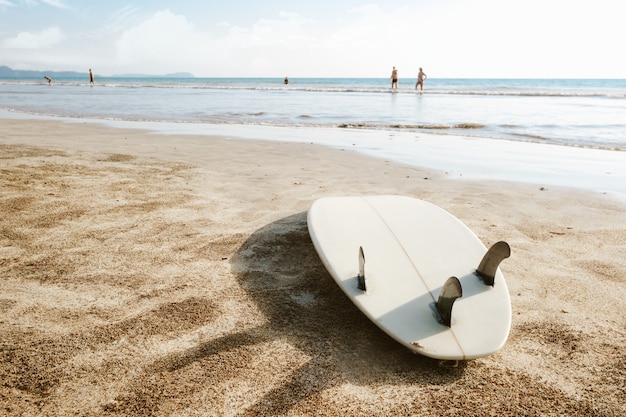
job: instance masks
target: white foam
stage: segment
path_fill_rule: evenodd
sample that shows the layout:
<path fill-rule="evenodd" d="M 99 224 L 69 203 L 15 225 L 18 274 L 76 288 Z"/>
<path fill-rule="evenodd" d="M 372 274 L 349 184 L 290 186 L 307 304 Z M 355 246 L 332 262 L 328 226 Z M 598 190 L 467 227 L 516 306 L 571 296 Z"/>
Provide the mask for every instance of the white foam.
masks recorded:
<path fill-rule="evenodd" d="M 199 134 L 243 138 L 320 144 L 341 149 L 351 149 L 372 156 L 391 160 L 414 166 L 430 168 L 446 172 L 457 178 L 502 180 L 531 183 L 546 186 L 557 186 L 579 188 L 626 195 L 626 152 L 515 141 L 500 139 L 478 138 L 424 133 L 332 128 L 300 128 L 240 125 L 211 125 L 201 124 L 108 122 L 116 126 L 131 127 L 135 125 L 163 134 Z"/>
<path fill-rule="evenodd" d="M 504 180 L 537 184 L 548 187 L 553 186 L 571 187 L 603 192 L 626 199 L 626 152 L 505 140 L 425 133 L 333 128 L 285 127 L 249 125 L 190 123 L 141 122 L 111 121 L 32 116 L 0 110 L 0 118 L 27 118 L 62 120 L 66 122 L 88 122 L 103 123 L 112 127 L 145 129 L 159 134 L 210 135 L 232 138 L 268 140 L 317 144 L 342 149 L 349 149 L 369 155 L 415 166 L 429 168 L 446 172 L 453 178 Z"/>

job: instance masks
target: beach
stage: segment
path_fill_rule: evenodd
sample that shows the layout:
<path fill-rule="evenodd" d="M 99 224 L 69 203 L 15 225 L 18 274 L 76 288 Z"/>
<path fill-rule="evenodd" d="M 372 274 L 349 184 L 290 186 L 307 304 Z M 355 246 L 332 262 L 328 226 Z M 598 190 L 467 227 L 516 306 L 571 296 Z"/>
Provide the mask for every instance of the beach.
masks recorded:
<path fill-rule="evenodd" d="M 335 149 L 316 144 L 183 134 L 162 135 L 132 128 L 112 128 L 91 122 L 0 119 L 0 415 L 197 415 L 220 416 L 261 415 L 572 416 L 623 416 L 626 412 L 626 203 L 609 193 L 528 182 L 461 178 L 455 169 L 419 167 L 365 155 L 350 148 Z M 513 319 L 510 337 L 501 351 L 484 358 L 452 364 L 413 354 L 377 328 L 344 295 L 323 266 L 307 234 L 306 213 L 313 200 L 327 195 L 400 194 L 427 200 L 452 213 L 472 229 L 487 247 L 502 239 L 510 244 L 513 254 L 501 264 L 511 296 Z"/>

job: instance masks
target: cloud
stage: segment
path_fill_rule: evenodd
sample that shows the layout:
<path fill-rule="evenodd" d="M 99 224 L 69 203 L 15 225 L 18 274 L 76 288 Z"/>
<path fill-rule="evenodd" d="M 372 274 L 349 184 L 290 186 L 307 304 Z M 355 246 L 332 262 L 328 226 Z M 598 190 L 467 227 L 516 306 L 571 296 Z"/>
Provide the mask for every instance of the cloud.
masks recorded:
<path fill-rule="evenodd" d="M 189 71 L 196 75 L 229 76 L 276 76 L 277 72 L 284 72 L 298 76 L 349 76 L 371 70 L 368 75 L 384 74 L 394 64 L 401 64 L 393 56 L 411 56 L 410 51 L 400 51 L 394 40 L 401 40 L 415 32 L 406 28 L 414 27 L 413 13 L 384 11 L 376 6 L 354 8 L 348 15 L 348 21 L 317 21 L 289 11 L 280 11 L 272 17 L 260 17 L 250 25 L 242 26 L 223 21 L 216 22 L 213 27 L 197 27 L 185 16 L 176 14 L 169 10 L 160 10 L 142 22 L 123 32 L 116 43 L 116 62 L 118 66 L 110 71 L 147 72 L 166 72 Z M 382 34 L 381 27 L 387 27 Z"/>
<path fill-rule="evenodd" d="M 87 59 L 103 73 L 162 73 L 188 71 L 197 76 L 281 76 L 387 76 L 393 65 L 399 67 L 402 78 L 415 77 L 421 65 L 432 77 L 477 76 L 542 76 L 552 65 L 554 74 L 566 75 L 562 65 L 556 68 L 564 54 L 581 59 L 568 52 L 577 45 L 585 45 L 587 55 L 599 50 L 589 65 L 607 61 L 606 47 L 589 47 L 588 32 L 576 33 L 580 21 L 570 16 L 571 24 L 561 23 L 556 33 L 551 16 L 558 15 L 557 10 L 550 10 L 548 16 L 534 17 L 533 11 L 521 6 L 504 6 L 497 2 L 490 3 L 492 14 L 474 10 L 474 5 L 462 3 L 452 9 L 437 2 L 420 5 L 406 4 L 395 7 L 384 7 L 371 4 L 338 11 L 332 16 L 312 18 L 287 11 L 275 11 L 246 24 L 205 14 L 182 15 L 165 8 L 146 16 L 142 9 L 131 5 L 117 9 L 105 27 L 87 36 L 71 36 L 80 60 Z M 623 39 L 623 29 L 607 29 L 604 44 L 611 39 Z M 541 54 L 542 46 L 550 45 L 549 55 Z M 569 59 L 567 68 L 582 65 Z M 528 21 L 533 21 L 533 31 L 525 30 Z M 13 39 L 5 45 L 18 43 Z"/>
<path fill-rule="evenodd" d="M 205 28 L 199 29 L 184 16 L 176 14 L 168 10 L 160 10 L 146 20 L 123 32 L 117 43 L 117 64 L 126 71 L 152 71 L 156 69 L 160 72 L 190 71 L 194 73 L 221 73 L 225 75 L 235 73 L 258 74 L 270 68 L 276 61 L 274 57 L 310 40 L 302 29 L 309 21 L 294 13 L 282 12 L 274 19 L 261 18 L 248 27 L 235 26 L 225 22 L 216 23 L 214 28 Z M 209 32 L 212 29 L 218 29 L 217 34 Z"/>
<path fill-rule="evenodd" d="M 71 8 L 62 1 L 58 0 L 39 0 L 42 1 L 40 2 L 45 4 L 56 8 L 65 9 L 69 10 Z"/>
<path fill-rule="evenodd" d="M 193 25 L 183 16 L 174 14 L 168 10 L 163 10 L 155 13 L 151 18 L 128 30 L 123 33 L 117 43 L 117 62 L 122 66 L 131 67 L 135 64 L 141 63 L 148 66 L 156 66 L 171 71 L 177 70 L 198 57 L 198 47 L 207 38 L 206 34 L 196 31 Z"/>
<path fill-rule="evenodd" d="M 38 6 L 41 4 L 43 4 L 57 8 L 68 10 L 72 8 L 66 4 L 61 0 L 20 0 L 19 3 L 23 6 L 29 7 L 29 8 Z M 0 5 L 8 5 L 13 6 L 12 2 L 7 0 L 0 0 Z"/>
<path fill-rule="evenodd" d="M 50 47 L 63 41 L 66 37 L 60 29 L 56 27 L 52 27 L 40 32 L 21 32 L 15 37 L 4 40 L 2 47 L 9 49 L 38 49 Z"/>
<path fill-rule="evenodd" d="M 312 38 L 305 32 L 304 27 L 312 21 L 302 18 L 297 14 L 281 11 L 278 19 L 263 18 L 259 18 L 254 24 L 249 27 L 234 26 L 218 24 L 229 29 L 225 36 L 216 40 L 221 47 L 240 48 L 276 47 L 280 48 L 296 46 L 308 41 L 312 41 Z"/>
<path fill-rule="evenodd" d="M 259 18 L 252 24 L 246 27 L 223 24 L 218 24 L 220 28 L 226 29 L 217 36 L 213 37 L 202 47 L 208 58 L 204 58 L 204 66 L 199 70 L 213 75 L 222 76 L 234 75 L 243 76 L 276 76 L 277 72 L 291 71 L 295 62 L 299 66 L 306 66 L 308 61 L 315 58 L 309 53 L 318 43 L 315 32 L 317 29 L 313 20 L 302 17 L 296 13 L 282 11 L 272 18 Z"/>
<path fill-rule="evenodd" d="M 103 27 L 103 33 L 113 33 L 122 32 L 131 25 L 136 24 L 139 20 L 140 13 L 141 9 L 132 5 L 127 5 L 115 11 L 111 16 L 108 23 Z"/>

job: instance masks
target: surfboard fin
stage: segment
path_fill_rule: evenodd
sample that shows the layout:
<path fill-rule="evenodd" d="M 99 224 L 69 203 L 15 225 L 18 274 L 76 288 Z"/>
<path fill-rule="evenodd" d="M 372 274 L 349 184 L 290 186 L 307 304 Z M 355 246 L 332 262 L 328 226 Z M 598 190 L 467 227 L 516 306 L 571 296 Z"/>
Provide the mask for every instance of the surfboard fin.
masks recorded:
<path fill-rule="evenodd" d="M 359 290 L 364 291 L 366 291 L 365 274 L 364 270 L 365 262 L 364 252 L 362 247 L 360 247 L 359 250 L 359 271 L 358 278 L 357 276 L 358 281 L 357 285 Z"/>
<path fill-rule="evenodd" d="M 451 276 L 444 284 L 441 292 L 436 303 L 436 307 L 442 322 L 446 327 L 451 327 L 451 318 L 453 305 L 457 298 L 462 297 L 462 288 L 459 280 L 457 277 Z"/>
<path fill-rule="evenodd" d="M 510 247 L 507 242 L 499 241 L 492 246 L 487 252 L 480 263 L 476 272 L 486 285 L 494 286 L 496 272 L 499 265 L 502 261 L 510 256 Z"/>

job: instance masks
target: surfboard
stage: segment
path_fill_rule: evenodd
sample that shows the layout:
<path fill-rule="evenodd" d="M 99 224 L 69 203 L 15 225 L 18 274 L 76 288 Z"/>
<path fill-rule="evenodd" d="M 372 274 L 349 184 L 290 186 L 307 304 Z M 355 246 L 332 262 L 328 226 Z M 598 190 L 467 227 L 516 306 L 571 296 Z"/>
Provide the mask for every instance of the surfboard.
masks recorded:
<path fill-rule="evenodd" d="M 383 196 L 358 196 L 324 197 L 313 202 L 307 214 L 308 230 L 314 246 L 325 267 L 342 290 L 365 315 L 387 334 L 413 351 L 432 358 L 452 360 L 466 360 L 490 355 L 503 347 L 510 331 L 512 313 L 509 293 L 504 277 L 499 267 L 500 262 L 511 254 L 507 242 L 498 242 L 488 250 L 474 233 L 456 217 L 434 204 L 408 196 L 387 195 Z"/>

